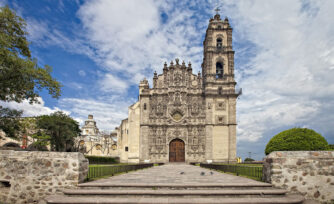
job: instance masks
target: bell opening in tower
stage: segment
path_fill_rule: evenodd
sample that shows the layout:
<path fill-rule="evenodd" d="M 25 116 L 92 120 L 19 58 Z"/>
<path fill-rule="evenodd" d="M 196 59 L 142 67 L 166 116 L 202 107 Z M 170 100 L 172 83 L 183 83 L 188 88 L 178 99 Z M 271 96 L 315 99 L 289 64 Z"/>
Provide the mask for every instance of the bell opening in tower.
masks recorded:
<path fill-rule="evenodd" d="M 217 62 L 216 65 L 216 79 L 223 78 L 223 64 L 219 62 Z"/>
<path fill-rule="evenodd" d="M 217 48 L 222 48 L 222 40 L 223 39 L 219 38 L 217 40 Z"/>

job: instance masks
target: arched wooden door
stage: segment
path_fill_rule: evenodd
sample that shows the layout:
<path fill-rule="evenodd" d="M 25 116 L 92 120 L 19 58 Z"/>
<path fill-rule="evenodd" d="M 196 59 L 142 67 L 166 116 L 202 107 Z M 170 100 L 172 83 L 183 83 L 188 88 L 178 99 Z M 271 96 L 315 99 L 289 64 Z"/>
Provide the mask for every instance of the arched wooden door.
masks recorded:
<path fill-rule="evenodd" d="M 175 139 L 171 141 L 169 145 L 169 162 L 185 162 L 185 145 L 183 141 L 179 139 Z"/>

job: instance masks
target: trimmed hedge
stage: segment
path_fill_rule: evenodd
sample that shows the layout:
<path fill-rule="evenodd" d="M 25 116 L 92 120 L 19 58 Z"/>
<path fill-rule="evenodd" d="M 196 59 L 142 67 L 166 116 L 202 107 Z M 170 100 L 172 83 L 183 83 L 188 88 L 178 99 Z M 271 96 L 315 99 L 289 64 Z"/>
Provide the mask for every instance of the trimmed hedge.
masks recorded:
<path fill-rule="evenodd" d="M 254 159 L 250 158 L 245 158 L 244 162 L 249 162 L 256 161 Z"/>
<path fill-rule="evenodd" d="M 334 150 L 334 144 L 329 144 L 329 150 Z"/>
<path fill-rule="evenodd" d="M 89 164 L 118 164 L 119 162 L 119 158 L 117 157 L 112 157 L 96 156 L 91 156 L 85 155 L 85 157 L 89 160 Z"/>
<path fill-rule="evenodd" d="M 303 128 L 291 128 L 293 129 L 286 130 L 274 136 L 268 143 L 265 150 L 265 154 L 267 155 L 272 152 L 275 151 L 311 151 L 324 150 L 328 150 L 329 148 L 328 144 L 325 138 L 318 133 L 311 129 Z"/>

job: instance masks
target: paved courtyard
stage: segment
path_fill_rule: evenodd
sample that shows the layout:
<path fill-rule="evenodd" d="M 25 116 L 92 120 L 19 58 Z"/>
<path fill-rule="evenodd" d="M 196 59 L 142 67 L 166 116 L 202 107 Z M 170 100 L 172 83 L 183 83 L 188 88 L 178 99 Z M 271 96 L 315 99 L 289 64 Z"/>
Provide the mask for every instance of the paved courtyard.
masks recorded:
<path fill-rule="evenodd" d="M 92 204 L 102 203 L 109 204 L 151 203 L 162 204 L 167 204 L 171 203 L 176 204 L 216 204 L 220 203 L 227 204 L 246 204 L 250 203 L 265 204 L 272 204 L 283 203 L 287 204 L 294 203 L 302 203 L 304 197 L 286 195 L 287 191 L 282 189 L 275 189 L 269 184 L 242 177 L 235 176 L 214 171 L 196 166 L 180 163 L 170 163 L 160 166 L 156 166 L 149 168 L 115 176 L 86 183 L 80 184 L 77 189 L 68 189 L 63 191 L 64 195 L 54 195 L 47 198 L 47 204 L 77 204 L 81 203 Z"/>
<path fill-rule="evenodd" d="M 226 174 L 192 165 L 181 163 L 171 163 L 160 166 L 155 166 L 151 168 L 136 171 L 111 177 L 90 182 L 91 183 L 135 183 L 158 184 L 200 184 L 207 183 L 214 184 L 235 183 L 246 184 L 263 183 L 254 180 L 242 177 Z"/>

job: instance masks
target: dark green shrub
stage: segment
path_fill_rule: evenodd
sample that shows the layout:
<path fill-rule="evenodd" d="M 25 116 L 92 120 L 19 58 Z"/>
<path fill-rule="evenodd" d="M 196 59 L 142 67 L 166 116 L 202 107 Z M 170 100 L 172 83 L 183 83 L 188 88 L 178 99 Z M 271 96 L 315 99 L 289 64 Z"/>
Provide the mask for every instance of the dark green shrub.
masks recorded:
<path fill-rule="evenodd" d="M 89 160 L 89 164 L 115 164 L 119 163 L 119 158 L 117 157 L 111 157 L 95 156 L 91 156 L 85 155 L 85 157 Z"/>
<path fill-rule="evenodd" d="M 250 158 L 245 158 L 244 162 L 249 162 L 256 161 L 254 159 Z"/>
<path fill-rule="evenodd" d="M 305 128 L 291 128 L 293 129 L 286 130 L 274 136 L 268 143 L 265 150 L 265 154 L 267 155 L 272 152 L 275 151 L 311 151 L 324 150 L 328 150 L 328 144 L 325 138 L 318 133 L 313 130 Z"/>
<path fill-rule="evenodd" d="M 334 150 L 334 144 L 329 144 L 329 150 Z"/>

